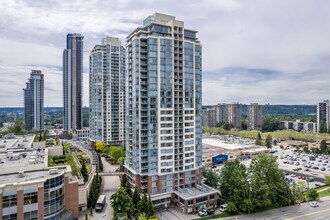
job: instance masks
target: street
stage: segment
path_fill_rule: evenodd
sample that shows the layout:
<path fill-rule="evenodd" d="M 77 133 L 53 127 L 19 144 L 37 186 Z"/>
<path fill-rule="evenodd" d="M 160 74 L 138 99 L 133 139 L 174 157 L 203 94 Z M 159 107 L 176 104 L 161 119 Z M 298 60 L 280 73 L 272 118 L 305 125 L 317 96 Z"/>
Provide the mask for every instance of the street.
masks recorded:
<path fill-rule="evenodd" d="M 257 220 L 275 219 L 286 220 L 303 220 L 330 219 L 330 201 L 322 201 L 320 202 L 319 203 L 319 207 L 314 208 L 310 207 L 309 203 L 305 203 L 300 206 L 300 205 L 293 206 L 275 209 L 265 211 L 254 214 L 238 216 L 230 218 L 226 218 L 228 219 L 237 220 L 235 219 L 246 220 L 254 219 Z"/>
<path fill-rule="evenodd" d="M 103 176 L 104 186 L 103 192 L 100 193 L 106 195 L 106 204 L 102 212 L 98 213 L 93 210 L 93 216 L 90 216 L 89 219 L 96 219 L 94 220 L 103 219 L 112 219 L 113 214 L 113 210 L 110 204 L 110 198 L 112 194 L 116 192 L 116 191 L 120 185 L 120 181 L 119 176 Z M 101 158 L 103 165 L 103 170 L 106 172 L 114 172 L 117 167 L 118 169 L 118 165 L 110 165 L 103 157 Z"/>

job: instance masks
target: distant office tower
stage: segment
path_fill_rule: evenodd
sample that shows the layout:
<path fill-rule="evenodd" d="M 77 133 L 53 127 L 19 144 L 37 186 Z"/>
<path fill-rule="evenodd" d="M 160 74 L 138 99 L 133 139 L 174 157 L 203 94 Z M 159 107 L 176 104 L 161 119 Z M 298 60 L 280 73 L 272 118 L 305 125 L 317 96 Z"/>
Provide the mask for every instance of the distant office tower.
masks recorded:
<path fill-rule="evenodd" d="M 41 72 L 41 70 L 32 70 L 30 76 L 29 80 L 26 84 L 26 88 L 24 88 L 24 117 L 26 129 L 27 131 L 31 131 L 35 128 L 40 131 L 44 129 L 44 76 Z"/>
<path fill-rule="evenodd" d="M 248 107 L 248 122 L 247 129 L 250 130 L 262 130 L 262 107 L 256 103 L 251 103 Z"/>
<path fill-rule="evenodd" d="M 83 81 L 83 35 L 74 33 L 67 35 L 66 48 L 63 53 L 63 88 L 64 96 L 63 94 L 64 108 L 64 120 L 63 122 L 65 131 L 80 129 L 82 128 L 82 101 L 83 95 L 82 91 Z"/>
<path fill-rule="evenodd" d="M 330 109 L 330 104 L 329 100 L 324 100 L 324 102 L 321 102 L 317 104 L 317 131 L 320 132 L 327 132 L 328 127 L 329 129 L 330 121 L 330 113 L 329 115 Z"/>
<path fill-rule="evenodd" d="M 237 103 L 233 103 L 235 104 L 227 104 L 228 118 L 228 123 L 232 124 L 236 129 L 240 130 L 242 125 L 241 116 L 241 104 Z"/>
<path fill-rule="evenodd" d="M 125 171 L 130 181 L 144 193 L 151 194 L 151 198 L 155 206 L 169 204 L 171 198 L 186 213 L 199 202 L 208 206 L 213 205 L 217 194 L 201 185 L 202 145 L 202 98 L 201 94 L 202 72 L 202 50 L 201 45 L 196 36 L 196 31 L 184 29 L 184 22 L 177 20 L 172 16 L 156 13 L 144 20 L 143 26 L 136 29 L 127 37 L 126 54 L 127 52 L 126 95 L 126 158 Z"/>
<path fill-rule="evenodd" d="M 125 110 L 125 51 L 118 38 L 108 37 L 102 40 L 102 45 L 96 45 L 90 55 L 90 69 L 89 82 L 90 86 L 89 93 L 90 102 L 89 109 L 90 107 L 89 120 L 90 120 L 89 127 L 89 136 L 92 141 L 102 141 L 111 144 L 123 144 L 125 131 L 124 132 Z"/>
<path fill-rule="evenodd" d="M 216 115 L 217 121 L 218 124 L 227 123 L 228 121 L 228 117 L 227 104 L 217 104 L 215 107 L 216 111 Z"/>
<path fill-rule="evenodd" d="M 208 128 L 216 127 L 217 123 L 217 116 L 216 118 L 217 114 L 216 109 L 212 108 L 210 109 L 206 109 L 202 111 L 203 115 L 202 120 L 203 127 L 210 127 Z"/>

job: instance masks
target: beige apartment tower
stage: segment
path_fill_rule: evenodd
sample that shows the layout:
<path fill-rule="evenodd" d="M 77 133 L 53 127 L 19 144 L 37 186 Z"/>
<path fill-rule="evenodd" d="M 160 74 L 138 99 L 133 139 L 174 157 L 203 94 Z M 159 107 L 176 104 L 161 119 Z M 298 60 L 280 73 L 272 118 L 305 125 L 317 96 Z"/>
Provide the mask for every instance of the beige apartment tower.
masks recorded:
<path fill-rule="evenodd" d="M 258 105 L 258 103 L 251 103 L 248 107 L 248 125 L 247 129 L 250 130 L 262 130 L 262 109 L 261 105 Z"/>
<path fill-rule="evenodd" d="M 235 129 L 241 130 L 242 123 L 241 118 L 241 104 L 237 103 L 232 103 L 234 104 L 228 104 L 227 107 L 228 119 L 228 123 L 233 125 Z"/>

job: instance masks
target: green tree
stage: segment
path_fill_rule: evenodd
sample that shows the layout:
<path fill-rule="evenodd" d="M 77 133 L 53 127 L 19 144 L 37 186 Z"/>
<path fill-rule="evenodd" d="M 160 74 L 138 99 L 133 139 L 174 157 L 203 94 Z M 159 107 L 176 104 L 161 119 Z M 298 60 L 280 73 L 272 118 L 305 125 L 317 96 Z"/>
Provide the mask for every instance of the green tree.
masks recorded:
<path fill-rule="evenodd" d="M 116 216 L 119 213 L 125 213 L 129 216 L 133 214 L 134 208 L 132 200 L 126 192 L 124 188 L 122 187 L 121 187 L 111 196 L 110 201 L 111 205 L 113 208 Z"/>
<path fill-rule="evenodd" d="M 218 172 L 216 172 L 211 169 L 203 168 L 203 176 L 206 178 L 205 183 L 205 184 L 210 186 L 214 188 L 218 188 L 219 184 L 219 180 L 220 178 L 218 174 L 216 173 Z"/>
<path fill-rule="evenodd" d="M 83 159 L 82 164 L 80 171 L 84 179 L 84 182 L 87 182 L 89 177 L 89 176 L 86 166 L 85 162 Z"/>
<path fill-rule="evenodd" d="M 49 133 L 49 130 L 47 129 L 45 129 L 43 133 L 43 140 L 46 140 Z"/>
<path fill-rule="evenodd" d="M 146 194 L 145 195 L 144 193 L 142 197 L 138 203 L 137 207 L 138 213 L 145 213 L 147 216 L 147 214 L 148 198 Z"/>
<path fill-rule="evenodd" d="M 325 153 L 327 150 L 327 145 L 326 140 L 322 140 L 320 143 L 320 153 Z"/>
<path fill-rule="evenodd" d="M 99 172 L 102 172 L 103 170 L 103 162 L 102 162 L 100 154 L 98 154 L 98 168 Z"/>
<path fill-rule="evenodd" d="M 292 200 L 295 205 L 296 203 L 297 202 L 303 202 L 305 198 L 304 193 L 304 192 L 306 188 L 306 183 L 301 181 L 300 181 L 296 184 L 295 182 L 293 185 L 292 190 L 291 188 L 292 194 Z"/>
<path fill-rule="evenodd" d="M 233 128 L 235 127 L 230 123 L 224 123 L 222 126 L 223 129 L 227 131 L 229 131 Z"/>
<path fill-rule="evenodd" d="M 100 178 L 97 173 L 94 177 L 92 181 L 91 187 L 90 189 L 88 198 L 87 203 L 87 207 L 90 208 L 94 208 L 98 198 L 100 194 Z"/>
<path fill-rule="evenodd" d="M 137 220 L 148 220 L 146 213 L 140 213 L 138 216 Z"/>
<path fill-rule="evenodd" d="M 313 189 L 311 189 L 307 192 L 307 196 L 308 200 L 317 200 L 319 197 L 319 193 L 318 195 L 317 189 L 316 191 L 313 187 Z"/>
<path fill-rule="evenodd" d="M 27 133 L 25 129 L 25 125 L 23 121 L 21 120 L 16 120 L 14 125 L 13 126 L 8 128 L 9 132 L 9 133 L 13 133 L 15 135 L 25 135 Z"/>
<path fill-rule="evenodd" d="M 132 189 L 130 182 L 127 180 L 126 182 L 125 189 L 128 195 L 132 198 L 132 191 L 131 187 Z"/>
<path fill-rule="evenodd" d="M 277 207 L 282 206 L 288 204 L 288 195 L 290 192 L 289 186 L 285 179 L 283 172 L 279 169 L 276 161 L 276 157 L 271 155 L 265 154 L 261 154 L 256 158 L 252 159 L 250 166 L 251 177 L 250 178 L 251 190 L 251 194 L 253 203 L 253 207 L 258 210 L 259 209 L 263 209 L 271 207 Z"/>
<path fill-rule="evenodd" d="M 95 147 L 95 151 L 99 153 L 104 151 L 104 150 L 106 146 L 104 142 L 96 142 Z"/>
<path fill-rule="evenodd" d="M 267 135 L 265 142 L 265 143 L 267 147 L 267 148 L 271 148 L 272 146 L 272 137 L 269 135 Z"/>
<path fill-rule="evenodd" d="M 147 212 L 146 213 L 149 218 L 154 215 L 154 211 L 152 202 L 150 194 L 149 195 L 147 206 Z"/>
<path fill-rule="evenodd" d="M 231 161 L 227 161 L 224 165 L 221 171 L 219 179 L 220 190 L 222 197 L 226 198 L 227 199 L 231 198 L 233 202 L 237 205 L 242 199 L 246 194 L 247 188 L 248 190 L 247 171 L 246 167 L 243 163 L 242 165 L 238 160 L 235 160 Z"/>
<path fill-rule="evenodd" d="M 113 159 L 118 162 L 121 160 L 123 160 L 125 157 L 125 153 L 122 147 L 120 146 L 111 146 L 109 150 L 109 154 L 111 157 Z"/>
<path fill-rule="evenodd" d="M 227 210 L 229 213 L 233 213 L 237 212 L 237 208 L 234 202 L 230 201 L 227 203 Z"/>
<path fill-rule="evenodd" d="M 256 138 L 255 143 L 255 144 L 261 146 L 262 144 L 261 140 L 261 136 L 259 132 Z"/>
<path fill-rule="evenodd" d="M 277 145 L 278 143 L 278 142 L 275 138 L 273 141 L 273 145 Z"/>
<path fill-rule="evenodd" d="M 127 177 L 126 174 L 122 175 L 121 179 L 121 183 L 120 186 L 122 187 L 126 187 L 128 181 L 127 178 Z"/>
<path fill-rule="evenodd" d="M 133 204 L 137 210 L 138 207 L 138 204 L 141 198 L 140 192 L 136 186 L 135 187 L 132 197 Z"/>
<path fill-rule="evenodd" d="M 58 136 L 56 136 L 55 139 L 56 145 L 60 145 L 60 140 Z"/>
<path fill-rule="evenodd" d="M 320 124 L 319 133 L 327 133 L 327 127 L 325 122 L 321 122 Z"/>

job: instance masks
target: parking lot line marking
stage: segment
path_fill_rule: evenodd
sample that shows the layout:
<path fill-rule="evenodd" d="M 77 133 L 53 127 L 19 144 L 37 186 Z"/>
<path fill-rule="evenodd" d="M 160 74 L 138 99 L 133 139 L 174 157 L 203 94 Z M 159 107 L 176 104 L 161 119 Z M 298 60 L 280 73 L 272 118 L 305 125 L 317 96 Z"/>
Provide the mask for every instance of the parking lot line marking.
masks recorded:
<path fill-rule="evenodd" d="M 290 218 L 289 218 L 285 220 L 289 220 L 298 219 L 299 218 L 308 216 L 320 213 L 326 212 L 330 210 L 330 209 L 324 209 L 324 210 L 313 212 L 308 213 L 303 215 L 297 216 Z"/>

